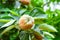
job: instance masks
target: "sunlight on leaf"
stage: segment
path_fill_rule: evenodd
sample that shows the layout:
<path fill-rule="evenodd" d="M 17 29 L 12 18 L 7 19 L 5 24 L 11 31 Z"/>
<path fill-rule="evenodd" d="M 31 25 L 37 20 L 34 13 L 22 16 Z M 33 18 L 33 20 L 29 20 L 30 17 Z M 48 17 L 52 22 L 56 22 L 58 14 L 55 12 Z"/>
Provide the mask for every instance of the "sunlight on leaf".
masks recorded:
<path fill-rule="evenodd" d="M 45 23 L 41 24 L 40 24 L 39 28 L 43 30 L 45 30 L 49 32 L 57 32 L 57 30 L 52 26 Z"/>
<path fill-rule="evenodd" d="M 11 20 L 11 21 L 7 23 L 2 26 L 1 27 L 0 29 L 6 27 L 10 26 L 11 25 L 15 22 L 15 20 Z"/>

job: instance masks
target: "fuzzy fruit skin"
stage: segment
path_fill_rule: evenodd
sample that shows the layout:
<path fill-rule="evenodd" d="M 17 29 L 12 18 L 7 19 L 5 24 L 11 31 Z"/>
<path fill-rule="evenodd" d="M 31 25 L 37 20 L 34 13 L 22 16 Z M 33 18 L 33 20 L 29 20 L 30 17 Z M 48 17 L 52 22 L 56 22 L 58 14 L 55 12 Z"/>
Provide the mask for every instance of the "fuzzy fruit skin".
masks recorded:
<path fill-rule="evenodd" d="M 19 27 L 24 30 L 26 30 L 31 29 L 31 28 L 34 24 L 34 20 L 31 16 L 27 15 L 23 15 L 23 17 L 22 15 L 19 21 Z"/>
<path fill-rule="evenodd" d="M 25 5 L 28 5 L 30 2 L 30 0 L 20 0 L 21 3 Z"/>

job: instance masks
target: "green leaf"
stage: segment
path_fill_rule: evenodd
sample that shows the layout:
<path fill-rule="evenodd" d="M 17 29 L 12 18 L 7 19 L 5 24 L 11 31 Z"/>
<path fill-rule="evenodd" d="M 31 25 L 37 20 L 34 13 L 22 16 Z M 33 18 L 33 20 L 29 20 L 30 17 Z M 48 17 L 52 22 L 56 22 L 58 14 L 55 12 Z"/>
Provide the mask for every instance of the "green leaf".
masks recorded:
<path fill-rule="evenodd" d="M 55 38 L 54 35 L 53 35 L 48 32 L 44 32 L 43 31 L 44 35 L 49 36 L 52 38 Z"/>
<path fill-rule="evenodd" d="M 10 35 L 10 40 L 16 40 L 17 36 L 18 38 L 19 32 L 19 31 L 15 32 Z M 14 29 L 14 31 L 15 31 L 15 30 Z M 17 40 L 18 40 L 18 39 L 17 38 Z"/>
<path fill-rule="evenodd" d="M 11 20 L 11 21 L 7 23 L 0 27 L 0 29 L 6 27 L 10 26 L 11 25 L 15 22 L 15 20 Z"/>
<path fill-rule="evenodd" d="M 2 16 L 0 13 L 0 19 L 13 19 L 13 17 L 9 14 L 4 14 L 6 13 L 2 14 Z"/>
<path fill-rule="evenodd" d="M 12 15 L 19 16 L 18 13 L 15 12 L 11 10 L 9 10 Z"/>
<path fill-rule="evenodd" d="M 41 7 L 42 3 L 43 5 L 43 0 L 35 0 L 31 1 L 31 4 L 36 7 Z"/>
<path fill-rule="evenodd" d="M 16 12 L 11 10 L 7 8 L 5 9 L 0 10 L 0 12 L 8 12 L 15 16 L 19 16 L 17 12 L 16 14 Z"/>
<path fill-rule="evenodd" d="M 40 24 L 45 22 L 43 21 L 47 19 L 47 17 L 34 17 L 35 24 Z"/>
<path fill-rule="evenodd" d="M 46 31 L 51 32 L 57 32 L 57 30 L 52 26 L 45 23 L 41 24 L 40 24 L 39 28 Z"/>
<path fill-rule="evenodd" d="M 9 22 L 11 20 L 5 19 L 0 19 L 0 22 L 5 23 Z"/>
<path fill-rule="evenodd" d="M 25 32 L 26 31 L 21 31 L 20 34 L 20 40 L 29 40 L 29 33 Z"/>
<path fill-rule="evenodd" d="M 0 12 L 8 12 L 10 11 L 6 8 L 2 8 L 1 10 L 0 8 Z"/>
<path fill-rule="evenodd" d="M 38 7 L 36 7 L 31 10 L 30 15 L 34 17 L 38 17 L 44 15 L 46 15 L 44 11 L 42 11 L 42 9 Z"/>
<path fill-rule="evenodd" d="M 15 28 L 15 25 L 12 25 L 3 30 L 1 34 L 0 35 L 1 36 L 5 33 L 9 31 L 14 28 Z"/>

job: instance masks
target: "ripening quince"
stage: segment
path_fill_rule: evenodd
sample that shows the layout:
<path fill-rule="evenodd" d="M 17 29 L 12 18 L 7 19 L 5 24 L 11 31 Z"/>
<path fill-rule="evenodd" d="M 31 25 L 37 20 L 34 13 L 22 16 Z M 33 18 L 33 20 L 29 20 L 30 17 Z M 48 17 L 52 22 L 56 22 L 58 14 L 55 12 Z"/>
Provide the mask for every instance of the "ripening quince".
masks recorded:
<path fill-rule="evenodd" d="M 34 18 L 28 15 L 24 15 L 20 17 L 22 18 L 19 19 L 19 27 L 24 30 L 31 29 L 31 28 L 34 24 Z"/>
<path fill-rule="evenodd" d="M 30 2 L 30 0 L 20 0 L 21 3 L 25 5 L 28 5 Z"/>

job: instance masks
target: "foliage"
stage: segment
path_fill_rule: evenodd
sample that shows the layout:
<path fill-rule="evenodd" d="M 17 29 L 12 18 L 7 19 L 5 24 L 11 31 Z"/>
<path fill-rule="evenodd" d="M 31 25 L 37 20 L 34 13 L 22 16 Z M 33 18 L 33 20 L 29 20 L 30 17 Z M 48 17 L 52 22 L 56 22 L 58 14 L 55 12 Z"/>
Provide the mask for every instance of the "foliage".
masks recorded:
<path fill-rule="evenodd" d="M 59 12 L 60 10 L 57 9 L 55 11 L 51 11 L 51 9 L 50 9 L 50 5 L 49 5 L 52 2 L 54 3 L 56 1 L 58 4 L 60 0 L 49 0 L 49 1 L 46 1 L 46 3 L 44 3 L 44 0 L 33 0 L 33 1 L 31 0 L 29 5 L 23 5 L 19 0 L 0 0 L 0 37 L 2 40 L 36 40 L 37 39 L 37 40 L 41 40 L 41 38 L 45 40 L 59 40 L 60 38 L 59 37 L 60 36 L 59 32 L 60 33 L 60 29 L 59 29 L 60 27 L 59 27 L 60 25 L 59 24 L 60 24 L 60 12 Z M 18 22 L 21 16 L 25 14 L 27 14 L 31 16 L 34 18 L 34 21 L 35 21 L 34 26 L 30 30 L 27 30 L 27 31 L 26 30 L 22 30 L 18 28 L 19 27 Z M 46 12 L 44 11 L 44 7 L 45 5 L 48 5 L 49 9 Z M 35 35 L 37 35 L 38 36 L 41 37 L 40 39 L 39 38 L 36 38 L 36 36 Z M 54 15 L 57 14 L 58 16 Z M 58 30 L 58 33 L 56 33 L 57 31 Z M 54 27 L 56 27 L 54 28 Z M 55 29 L 55 28 L 57 28 Z M 58 29 L 56 30 L 56 29 Z M 50 33 L 52 33 L 50 34 Z M 52 34 L 54 34 L 52 35 Z M 55 35 L 53 36 L 53 35 Z M 55 36 L 55 38 L 54 37 Z M 54 26 L 54 27 L 53 26 Z M 6 37 L 6 38 L 5 38 Z M 54 39 L 53 38 L 54 38 Z"/>

